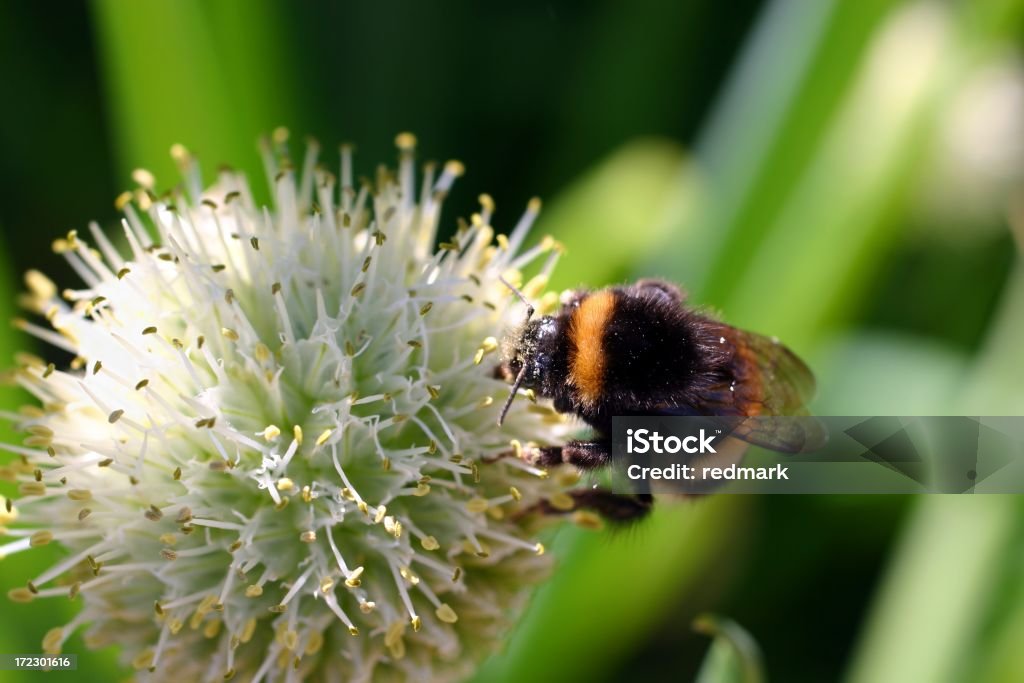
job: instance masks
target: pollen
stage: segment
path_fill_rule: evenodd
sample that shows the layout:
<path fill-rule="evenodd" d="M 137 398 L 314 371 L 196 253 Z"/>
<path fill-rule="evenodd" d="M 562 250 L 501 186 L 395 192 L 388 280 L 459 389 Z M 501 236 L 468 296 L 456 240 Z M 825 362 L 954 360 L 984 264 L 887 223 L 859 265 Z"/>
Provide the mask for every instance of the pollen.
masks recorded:
<path fill-rule="evenodd" d="M 559 492 L 549 497 L 548 501 L 551 506 L 557 510 L 564 511 L 569 511 L 574 509 L 575 503 L 571 496 L 563 492 Z"/>
<path fill-rule="evenodd" d="M 48 546 L 53 539 L 53 532 L 44 530 L 42 531 L 36 531 L 29 539 L 29 545 L 34 548 L 38 548 L 41 546 Z"/>
<path fill-rule="evenodd" d="M 315 446 L 319 447 L 326 443 L 333 433 L 333 429 L 325 429 L 317 438 L 315 442 Z"/>

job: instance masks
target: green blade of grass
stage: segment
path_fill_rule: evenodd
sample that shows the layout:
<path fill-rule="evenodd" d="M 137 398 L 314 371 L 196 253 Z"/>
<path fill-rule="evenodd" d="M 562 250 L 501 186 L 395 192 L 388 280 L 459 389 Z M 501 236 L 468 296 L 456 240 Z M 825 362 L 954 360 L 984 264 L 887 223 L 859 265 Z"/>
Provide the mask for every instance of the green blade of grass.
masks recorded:
<path fill-rule="evenodd" d="M 856 3 L 818 2 L 809 4 L 777 2 L 768 5 L 737 65 L 698 142 L 697 156 L 708 174 L 709 196 L 706 211 L 697 216 L 691 225 L 681 220 L 679 227 L 687 233 L 685 250 L 667 242 L 654 252 L 646 270 L 673 276 L 684 281 L 702 300 L 716 301 L 726 283 L 756 254 L 759 241 L 767 231 L 768 223 L 810 162 L 846 91 L 851 74 L 858 68 L 867 43 L 894 2 L 887 0 L 874 0 Z"/>
<path fill-rule="evenodd" d="M 847 683 L 887 680 L 919 680 L 936 681 L 980 680 L 1005 681 L 996 673 L 1024 666 L 1018 643 L 1010 653 L 1002 639 L 986 645 L 979 642 L 985 619 L 995 606 L 1001 570 L 1018 562 L 1015 540 L 1020 539 L 1020 503 L 1016 496 L 987 495 L 979 496 L 930 496 L 922 498 L 904 534 L 852 661 Z M 1024 266 L 1016 265 L 978 361 L 964 383 L 968 390 L 954 397 L 951 414 L 1019 414 L 1024 405 L 1020 368 L 1020 340 L 1024 330 Z M 1006 625 L 1002 636 L 1019 628 L 1019 617 Z M 992 651 L 992 659 L 979 652 L 979 648 Z M 967 670 L 972 664 L 981 671 Z"/>
<path fill-rule="evenodd" d="M 260 168 L 254 141 L 278 124 L 303 125 L 301 103 L 288 75 L 293 71 L 279 31 L 281 5 L 267 1 L 206 3 L 199 0 L 182 0 L 174 3 L 122 2 L 115 0 L 95 0 L 93 6 L 111 119 L 123 173 L 140 166 L 151 169 L 163 183 L 177 180 L 177 171 L 167 152 L 173 143 L 182 143 L 212 164 L 230 162 L 251 173 Z"/>
<path fill-rule="evenodd" d="M 696 683 L 765 683 L 761 651 L 756 642 L 748 632 L 731 620 L 713 615 L 702 615 L 694 621 L 694 630 L 713 637 L 712 645 L 698 673 Z"/>
<path fill-rule="evenodd" d="M 966 680 L 962 666 L 989 604 L 989 595 L 1000 565 L 1000 557 L 1011 534 L 1018 505 L 1012 496 L 932 496 L 920 497 L 865 628 L 846 681 L 850 683 L 875 683 L 879 681 L 926 681 L 938 683 Z"/>

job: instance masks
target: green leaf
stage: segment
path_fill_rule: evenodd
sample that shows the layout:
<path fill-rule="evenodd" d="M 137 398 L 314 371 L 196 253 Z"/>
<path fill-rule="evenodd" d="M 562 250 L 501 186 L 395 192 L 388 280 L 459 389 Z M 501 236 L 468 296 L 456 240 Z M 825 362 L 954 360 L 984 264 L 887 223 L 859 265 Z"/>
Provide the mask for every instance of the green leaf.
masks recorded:
<path fill-rule="evenodd" d="M 652 251 L 647 270 L 677 277 L 705 301 L 719 302 L 731 288 L 729 284 L 757 253 L 762 236 L 771 233 L 771 223 L 816 154 L 841 102 L 847 96 L 851 74 L 860 66 L 865 47 L 887 11 L 896 3 L 886 0 L 845 3 L 827 0 L 808 4 L 777 2 L 766 5 L 719 99 L 715 104 L 697 145 L 697 156 L 707 173 L 708 196 L 705 210 L 695 217 L 693 226 L 680 223 L 677 229 L 685 232 L 685 248 L 665 241 Z"/>
<path fill-rule="evenodd" d="M 713 637 L 713 642 L 697 676 L 696 683 L 761 683 L 765 680 L 761 652 L 752 636 L 734 621 L 711 614 L 704 614 L 694 620 L 694 631 Z"/>
<path fill-rule="evenodd" d="M 815 402 L 817 412 L 827 415 L 935 415 L 956 414 L 959 409 L 958 399 L 963 389 L 969 361 L 963 354 L 928 339 L 892 333 L 856 331 L 833 342 L 816 355 L 815 370 L 824 381 L 819 382 L 819 394 Z"/>
<path fill-rule="evenodd" d="M 879 681 L 926 681 L 936 683 L 974 679 L 962 667 L 979 632 L 1000 565 L 1019 509 L 1015 497 L 995 495 L 921 496 L 895 554 L 854 656 L 846 683 L 873 683 Z"/>
<path fill-rule="evenodd" d="M 181 143 L 207 161 L 207 168 L 226 161 L 251 173 L 260 169 L 255 140 L 279 124 L 304 125 L 297 89 L 289 74 L 294 73 L 284 41 L 280 39 L 281 5 L 263 0 L 251 2 L 203 2 L 199 0 L 179 0 L 172 3 L 95 0 L 93 5 L 113 129 L 124 174 L 140 165 L 153 171 L 163 186 L 177 181 L 178 173 L 168 154 L 171 144 Z"/>

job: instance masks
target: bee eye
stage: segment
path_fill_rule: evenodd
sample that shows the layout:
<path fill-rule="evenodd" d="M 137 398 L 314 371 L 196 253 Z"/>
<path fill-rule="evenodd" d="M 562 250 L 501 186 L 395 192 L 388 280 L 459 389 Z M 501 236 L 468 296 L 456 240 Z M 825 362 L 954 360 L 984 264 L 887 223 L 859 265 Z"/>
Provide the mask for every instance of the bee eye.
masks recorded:
<path fill-rule="evenodd" d="M 508 367 L 512 374 L 516 374 L 520 371 L 523 366 L 523 359 L 521 355 L 517 354 L 508 359 Z"/>

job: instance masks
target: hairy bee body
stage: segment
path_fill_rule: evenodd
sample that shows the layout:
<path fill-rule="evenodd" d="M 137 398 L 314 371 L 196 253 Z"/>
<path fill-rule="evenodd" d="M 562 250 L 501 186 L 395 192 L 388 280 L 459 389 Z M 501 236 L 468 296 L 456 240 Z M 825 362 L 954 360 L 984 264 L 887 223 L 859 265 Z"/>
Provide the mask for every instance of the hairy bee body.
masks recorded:
<path fill-rule="evenodd" d="M 520 387 L 534 390 L 538 396 L 551 399 L 557 411 L 578 416 L 595 430 L 594 439 L 535 449 L 524 456 L 535 464 L 555 465 L 565 462 L 589 470 L 609 463 L 612 417 L 636 415 L 681 415 L 748 416 L 802 415 L 814 389 L 813 376 L 805 364 L 777 340 L 729 326 L 686 305 L 682 292 L 672 284 L 657 280 L 642 280 L 634 284 L 572 294 L 556 315 L 529 320 L 521 330 L 507 340 L 502 370 L 507 379 L 514 380 L 513 394 Z M 797 452 L 819 437 L 802 431 L 774 429 L 760 421 L 738 438 L 775 450 Z M 651 506 L 650 496 L 634 496 L 632 504 L 621 495 L 610 498 L 587 491 L 577 502 L 615 520 L 641 517 Z"/>

